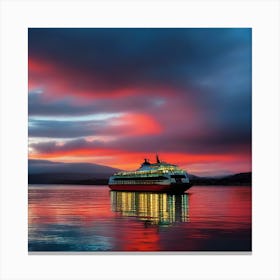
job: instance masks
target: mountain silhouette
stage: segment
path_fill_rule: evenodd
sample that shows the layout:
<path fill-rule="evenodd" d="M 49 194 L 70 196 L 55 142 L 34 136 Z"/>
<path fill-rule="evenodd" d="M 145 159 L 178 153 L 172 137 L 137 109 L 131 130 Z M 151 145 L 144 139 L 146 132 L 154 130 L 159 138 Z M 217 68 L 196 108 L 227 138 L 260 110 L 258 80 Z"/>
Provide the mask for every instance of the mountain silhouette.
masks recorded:
<path fill-rule="evenodd" d="M 28 160 L 28 183 L 31 184 L 107 184 L 108 179 L 111 175 L 120 170 L 118 169 L 102 165 L 95 164 L 89 163 L 73 163 L 55 162 L 44 160 Z"/>

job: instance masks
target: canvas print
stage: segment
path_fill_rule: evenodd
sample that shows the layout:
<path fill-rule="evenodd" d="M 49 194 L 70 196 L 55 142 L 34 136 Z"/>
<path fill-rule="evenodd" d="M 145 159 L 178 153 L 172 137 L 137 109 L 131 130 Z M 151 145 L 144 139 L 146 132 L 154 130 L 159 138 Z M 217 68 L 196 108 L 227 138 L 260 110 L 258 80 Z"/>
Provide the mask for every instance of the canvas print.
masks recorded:
<path fill-rule="evenodd" d="M 251 154 L 252 106 L 252 30 L 248 28 L 28 28 L 28 249 L 30 253 L 45 252 L 250 252 L 252 248 Z"/>

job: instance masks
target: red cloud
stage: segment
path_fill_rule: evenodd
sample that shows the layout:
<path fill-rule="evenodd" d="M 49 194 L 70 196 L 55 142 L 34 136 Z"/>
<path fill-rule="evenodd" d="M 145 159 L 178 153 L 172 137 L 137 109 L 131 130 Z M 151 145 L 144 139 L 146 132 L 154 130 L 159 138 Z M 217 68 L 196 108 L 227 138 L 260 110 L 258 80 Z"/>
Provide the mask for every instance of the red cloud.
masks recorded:
<path fill-rule="evenodd" d="M 51 62 L 47 62 L 41 59 L 41 60 L 29 58 L 28 64 L 29 78 L 29 90 L 31 91 L 35 89 L 42 88 L 47 91 L 48 95 L 53 98 L 61 97 L 66 96 L 77 96 L 80 98 L 94 98 L 108 96 L 112 95 L 116 97 L 120 96 L 124 96 L 134 94 L 135 89 L 124 88 L 120 90 L 113 90 L 108 92 L 98 89 L 98 81 L 95 80 L 94 74 L 90 77 L 88 73 L 83 73 L 82 71 L 70 69 L 62 66 L 56 63 Z"/>
<path fill-rule="evenodd" d="M 114 134 L 117 136 L 122 136 L 127 135 L 131 136 L 144 135 L 148 135 L 157 134 L 161 132 L 162 132 L 162 128 L 160 124 L 151 116 L 146 114 L 139 114 L 129 113 L 118 118 L 111 123 L 110 124 L 107 129 L 105 128 L 104 130 L 105 134 Z"/>
<path fill-rule="evenodd" d="M 37 59 L 30 57 L 28 61 L 29 87 L 29 91 L 38 89 L 42 89 L 46 91 L 49 98 L 55 99 L 57 98 L 73 96 L 82 99 L 88 99 L 109 98 L 113 97 L 118 98 L 129 96 L 142 95 L 148 94 L 155 91 L 159 93 L 163 96 L 168 96 L 172 95 L 173 90 L 165 86 L 164 88 L 159 85 L 146 87 L 142 86 L 137 86 L 133 87 L 127 86 L 123 86 L 118 88 L 110 87 L 107 82 L 108 89 L 104 89 L 103 82 L 100 82 L 94 73 L 89 74 L 88 72 L 84 72 L 79 69 L 68 68 L 54 62 Z"/>

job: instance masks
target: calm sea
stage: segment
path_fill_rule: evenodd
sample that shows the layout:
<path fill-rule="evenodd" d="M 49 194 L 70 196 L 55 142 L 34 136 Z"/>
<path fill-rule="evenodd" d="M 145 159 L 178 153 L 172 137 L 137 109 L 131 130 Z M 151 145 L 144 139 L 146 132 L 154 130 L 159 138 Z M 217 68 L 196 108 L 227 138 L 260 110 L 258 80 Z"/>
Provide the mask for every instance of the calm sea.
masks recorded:
<path fill-rule="evenodd" d="M 194 186 L 184 194 L 176 195 L 161 193 L 111 192 L 107 186 L 49 185 L 29 185 L 29 238 L 28 243 L 29 251 L 49 251 L 81 252 L 88 251 L 92 252 L 99 251 L 251 251 L 251 187 L 237 186 Z"/>

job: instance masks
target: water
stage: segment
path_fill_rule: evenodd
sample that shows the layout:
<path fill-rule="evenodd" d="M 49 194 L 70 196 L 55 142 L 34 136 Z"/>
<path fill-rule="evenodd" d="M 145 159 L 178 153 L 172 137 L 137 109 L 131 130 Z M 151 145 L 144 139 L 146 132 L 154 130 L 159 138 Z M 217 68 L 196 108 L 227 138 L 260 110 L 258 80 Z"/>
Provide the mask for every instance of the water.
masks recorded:
<path fill-rule="evenodd" d="M 162 193 L 143 193 L 111 191 L 105 186 L 39 185 L 29 185 L 29 251 L 63 251 L 67 252 L 102 251 L 251 251 L 251 187 L 229 186 L 194 186 L 183 195 L 174 195 Z"/>

